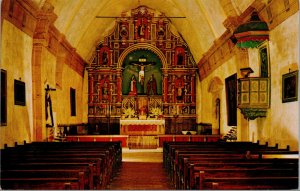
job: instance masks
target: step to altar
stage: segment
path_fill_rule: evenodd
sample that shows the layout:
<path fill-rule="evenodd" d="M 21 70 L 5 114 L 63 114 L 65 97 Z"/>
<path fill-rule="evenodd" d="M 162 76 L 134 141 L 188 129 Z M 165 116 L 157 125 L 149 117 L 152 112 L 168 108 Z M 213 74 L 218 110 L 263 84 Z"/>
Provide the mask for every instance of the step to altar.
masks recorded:
<path fill-rule="evenodd" d="M 106 142 L 119 141 L 122 143 L 122 147 L 124 148 L 137 149 L 154 149 L 163 147 L 163 142 L 167 141 L 168 142 L 215 142 L 219 140 L 220 136 L 218 135 L 69 135 L 65 137 L 64 141 L 73 142 Z"/>
<path fill-rule="evenodd" d="M 149 136 L 151 135 L 146 136 L 134 135 L 129 135 L 128 140 L 128 148 L 131 149 L 155 149 L 159 147 L 159 140 L 158 136 Z"/>

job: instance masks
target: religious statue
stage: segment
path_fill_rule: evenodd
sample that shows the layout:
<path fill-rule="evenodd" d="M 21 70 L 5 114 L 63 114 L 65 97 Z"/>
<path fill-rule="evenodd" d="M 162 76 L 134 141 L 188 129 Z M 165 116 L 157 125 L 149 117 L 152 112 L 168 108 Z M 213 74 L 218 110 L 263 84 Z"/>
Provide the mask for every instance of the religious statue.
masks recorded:
<path fill-rule="evenodd" d="M 139 81 L 143 88 L 144 83 L 144 79 L 145 71 L 144 73 L 145 66 L 143 65 L 140 66 L 139 77 Z"/>
<path fill-rule="evenodd" d="M 108 63 L 108 57 L 106 52 L 104 51 L 103 50 L 102 57 L 102 64 L 105 65 Z"/>
<path fill-rule="evenodd" d="M 108 94 L 109 94 L 109 85 L 105 79 L 102 86 L 102 94 L 104 99 L 106 99 Z"/>
<path fill-rule="evenodd" d="M 145 27 L 142 23 L 142 25 L 140 25 L 138 29 L 138 33 L 140 37 L 144 36 L 144 33 Z"/>
<path fill-rule="evenodd" d="M 181 53 L 180 52 L 177 56 L 177 65 L 182 65 L 183 63 L 183 54 Z"/>
<path fill-rule="evenodd" d="M 54 126 L 53 115 L 52 106 L 52 102 L 51 98 L 50 91 L 55 91 L 55 89 L 54 88 L 50 88 L 48 83 L 45 89 L 46 91 L 45 99 L 46 113 L 46 127 L 52 127 Z"/>
<path fill-rule="evenodd" d="M 130 90 L 129 95 L 137 95 L 137 93 L 136 80 L 134 75 L 133 74 L 130 82 Z"/>
<path fill-rule="evenodd" d="M 153 74 L 152 74 L 148 82 L 147 83 L 147 95 L 157 95 L 157 86 L 156 81 Z"/>
<path fill-rule="evenodd" d="M 184 94 L 183 85 L 182 86 L 181 82 L 178 83 L 177 94 L 177 98 L 178 100 L 182 100 L 183 98 L 183 92 Z"/>
<path fill-rule="evenodd" d="M 176 99 L 182 101 L 183 101 L 184 94 L 186 93 L 185 90 L 185 86 L 184 81 L 185 77 L 184 79 L 180 78 L 177 78 L 175 81 L 176 95 Z"/>
<path fill-rule="evenodd" d="M 144 18 L 143 17 L 140 21 L 140 22 L 137 29 L 138 29 L 137 32 L 140 38 L 144 37 L 145 35 L 145 33 L 146 27 Z"/>
<path fill-rule="evenodd" d="M 146 68 L 148 66 L 155 65 L 155 62 L 146 62 L 146 58 L 142 56 L 137 62 L 131 62 L 130 65 L 137 66 L 138 70 L 138 82 L 140 83 L 142 92 L 140 93 L 144 94 L 145 93 L 144 90 L 145 72 L 147 71 Z M 142 60 L 139 60 L 141 59 L 142 57 Z"/>

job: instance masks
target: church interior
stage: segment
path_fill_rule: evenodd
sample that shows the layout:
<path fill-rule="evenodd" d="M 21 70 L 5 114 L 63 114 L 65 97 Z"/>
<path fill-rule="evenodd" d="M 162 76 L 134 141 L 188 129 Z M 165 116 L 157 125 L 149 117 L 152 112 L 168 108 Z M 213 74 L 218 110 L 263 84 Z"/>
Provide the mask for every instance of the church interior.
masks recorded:
<path fill-rule="evenodd" d="M 298 89 L 299 57 L 299 0 L 100 0 L 1 0 L 1 121 L 0 134 L 1 160 L 1 189 L 111 189 L 120 190 L 145 189 L 154 190 L 181 189 L 298 189 L 299 113 Z"/>

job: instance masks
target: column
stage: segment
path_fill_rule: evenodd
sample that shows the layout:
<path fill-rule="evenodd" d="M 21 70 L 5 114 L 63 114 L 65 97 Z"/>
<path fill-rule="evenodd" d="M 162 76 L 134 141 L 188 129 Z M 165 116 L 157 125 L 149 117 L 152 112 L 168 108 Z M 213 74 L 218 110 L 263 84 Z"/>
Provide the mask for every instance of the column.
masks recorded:
<path fill-rule="evenodd" d="M 163 103 L 167 103 L 168 101 L 168 74 L 164 72 L 163 75 Z"/>
<path fill-rule="evenodd" d="M 88 75 L 89 77 L 88 81 L 89 79 L 89 103 L 93 103 L 93 99 L 94 87 L 94 79 L 93 74 L 89 73 Z"/>
<path fill-rule="evenodd" d="M 122 101 L 122 90 L 121 92 L 122 88 L 122 84 L 121 81 L 122 83 L 121 74 L 121 70 L 120 68 L 117 72 L 117 103 L 121 103 Z"/>
<path fill-rule="evenodd" d="M 34 44 L 33 46 L 32 61 L 32 74 L 33 74 L 32 78 L 32 82 L 33 98 L 32 96 L 33 102 L 33 141 L 42 141 L 43 139 L 43 127 L 44 129 L 43 125 L 43 108 L 45 108 L 43 104 L 43 89 L 41 75 L 41 62 L 42 52 L 43 46 Z"/>
<path fill-rule="evenodd" d="M 191 78 L 191 92 L 192 96 L 191 94 L 192 98 L 191 99 L 193 100 L 191 100 L 193 104 L 194 103 L 196 102 L 195 97 L 195 74 L 193 74 Z"/>

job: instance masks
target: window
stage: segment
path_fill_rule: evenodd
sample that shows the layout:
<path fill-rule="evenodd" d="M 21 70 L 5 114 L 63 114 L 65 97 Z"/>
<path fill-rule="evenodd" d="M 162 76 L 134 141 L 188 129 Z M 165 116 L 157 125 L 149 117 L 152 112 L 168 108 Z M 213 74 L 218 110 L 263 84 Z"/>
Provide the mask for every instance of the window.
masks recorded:
<path fill-rule="evenodd" d="M 1 125 L 6 125 L 7 121 L 7 75 L 6 71 L 1 69 Z"/>
<path fill-rule="evenodd" d="M 70 88 L 70 100 L 71 112 L 71 116 L 76 116 L 76 90 L 72 88 Z"/>
<path fill-rule="evenodd" d="M 24 106 L 26 105 L 25 88 L 25 82 L 20 81 L 18 80 L 14 80 L 14 97 L 15 105 L 19 105 Z"/>
<path fill-rule="evenodd" d="M 269 77 L 269 61 L 268 46 L 267 42 L 263 43 L 259 48 L 259 52 L 260 68 L 260 77 Z"/>

